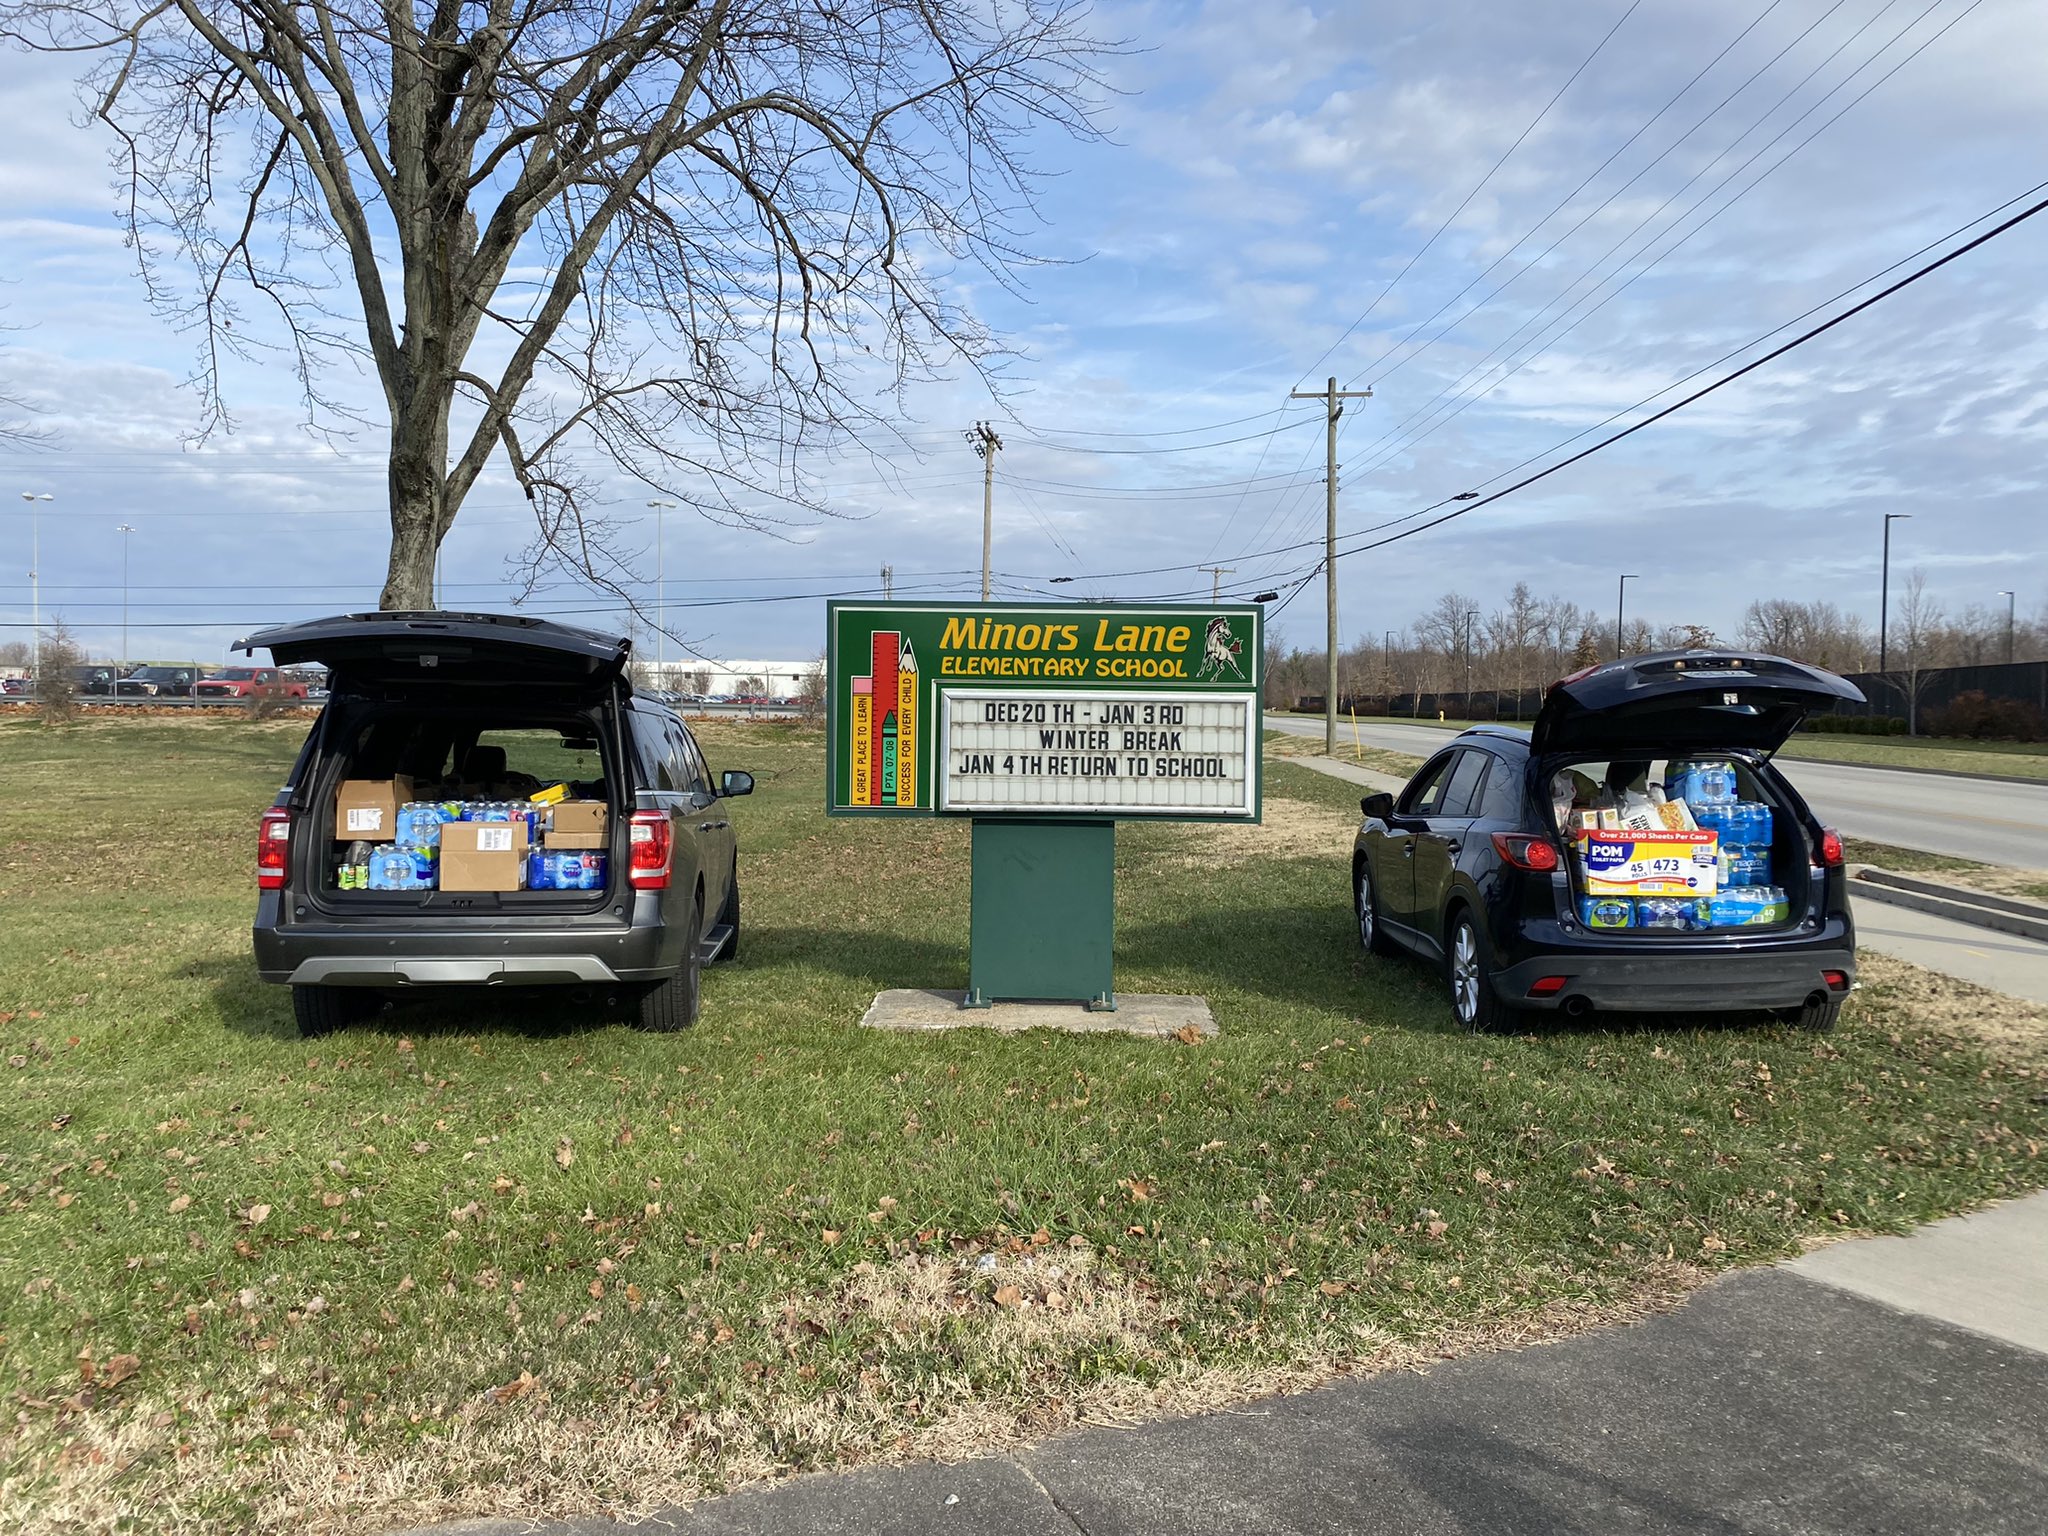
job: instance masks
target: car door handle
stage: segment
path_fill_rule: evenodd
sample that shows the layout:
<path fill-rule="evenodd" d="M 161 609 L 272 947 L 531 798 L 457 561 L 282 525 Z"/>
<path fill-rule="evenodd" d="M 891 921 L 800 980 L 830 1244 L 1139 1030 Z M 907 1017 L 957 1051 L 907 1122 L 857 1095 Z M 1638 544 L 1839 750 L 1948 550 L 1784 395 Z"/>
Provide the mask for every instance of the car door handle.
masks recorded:
<path fill-rule="evenodd" d="M 729 821 L 713 821 L 699 824 L 698 831 L 708 831 L 724 829 L 730 825 Z"/>
<path fill-rule="evenodd" d="M 1460 850 L 1461 845 L 1457 839 L 1446 839 L 1444 842 L 1445 849 L 1448 854 L 1455 856 Z"/>
<path fill-rule="evenodd" d="M 1414 839 L 1411 837 L 1403 843 L 1403 856 L 1407 858 L 1412 858 L 1415 851 L 1415 846 Z"/>

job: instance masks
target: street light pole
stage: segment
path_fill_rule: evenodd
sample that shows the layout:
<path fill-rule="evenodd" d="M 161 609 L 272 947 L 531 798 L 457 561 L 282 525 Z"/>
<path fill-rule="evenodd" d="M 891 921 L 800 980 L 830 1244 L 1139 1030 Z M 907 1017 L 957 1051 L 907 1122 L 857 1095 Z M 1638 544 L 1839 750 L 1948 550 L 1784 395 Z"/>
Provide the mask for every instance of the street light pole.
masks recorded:
<path fill-rule="evenodd" d="M 1474 612 L 1468 609 L 1465 616 L 1464 636 L 1465 668 L 1464 710 L 1466 719 L 1472 718 L 1471 706 L 1472 686 L 1472 627 Z"/>
<path fill-rule="evenodd" d="M 1628 573 L 1620 576 L 1618 586 L 1617 621 L 1615 657 L 1617 661 L 1623 656 L 1623 643 L 1626 581 L 1640 578 L 1636 573 Z"/>
<path fill-rule="evenodd" d="M 1999 594 L 2008 597 L 2008 620 L 2006 628 L 2006 663 L 2011 664 L 2015 658 L 2015 615 L 2016 593 L 2012 591 L 2001 590 Z"/>
<path fill-rule="evenodd" d="M 982 462 L 984 470 L 981 593 L 981 601 L 985 603 L 991 600 L 992 572 L 992 503 L 995 454 L 1003 448 L 1002 440 L 987 421 L 980 421 L 964 435 Z"/>
<path fill-rule="evenodd" d="M 30 574 L 32 587 L 32 651 L 31 674 L 40 697 L 42 682 L 40 671 L 40 579 L 39 538 L 40 504 L 55 500 L 51 493 L 20 492 L 22 499 L 32 504 L 32 549 Z"/>
<path fill-rule="evenodd" d="M 1894 514 L 1884 514 L 1881 573 L 1880 650 L 1878 671 L 1881 675 L 1887 670 L 1888 650 L 1888 581 L 1890 524 L 1895 520 L 1910 519 L 1912 514 Z"/>
<path fill-rule="evenodd" d="M 124 523 L 117 526 L 116 532 L 121 535 L 122 565 L 122 637 L 120 675 L 126 674 L 129 658 L 129 543 L 128 536 L 136 531 L 132 525 Z"/>
<path fill-rule="evenodd" d="M 665 560 L 664 515 L 666 510 L 675 509 L 678 504 L 669 500 L 649 500 L 646 505 L 657 512 L 657 624 L 659 633 L 657 674 L 661 680 L 658 686 L 666 689 L 666 647 L 667 637 L 665 613 Z"/>

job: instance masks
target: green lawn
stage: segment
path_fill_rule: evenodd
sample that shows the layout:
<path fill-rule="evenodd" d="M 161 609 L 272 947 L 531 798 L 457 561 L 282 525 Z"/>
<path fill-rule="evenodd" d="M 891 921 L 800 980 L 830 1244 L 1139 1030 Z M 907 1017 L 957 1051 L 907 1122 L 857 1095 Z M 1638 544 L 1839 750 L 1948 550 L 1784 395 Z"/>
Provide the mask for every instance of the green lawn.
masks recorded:
<path fill-rule="evenodd" d="M 254 818 L 286 771 L 303 724 L 111 720 L 58 731 L 0 722 L 0 1039 L 10 1081 L 0 1132 L 0 1366 L 15 1415 L 0 1449 L 0 1530 L 355 1531 L 462 1513 L 562 1514 L 659 1503 L 801 1468 L 982 1449 L 1073 1422 L 1211 1405 L 1328 1373 L 1588 1325 L 1679 1294 L 1706 1272 L 1794 1253 L 1812 1237 L 1903 1226 L 2042 1183 L 2048 1116 L 2038 1077 L 1914 1019 L 1889 991 L 1859 998 L 1830 1038 L 1748 1021 L 1642 1022 L 1477 1040 L 1453 1033 L 1439 980 L 1415 964 L 1365 960 L 1350 930 L 1345 872 L 1355 788 L 1282 762 L 1270 768 L 1263 829 L 1127 826 L 1118 832 L 1120 990 L 1207 993 L 1224 1033 L 1206 1046 L 1105 1037 L 865 1034 L 856 1021 L 878 987 L 964 983 L 967 828 L 825 820 L 819 734 L 784 725 L 706 727 L 713 767 L 753 767 L 762 790 L 740 804 L 747 955 L 706 977 L 704 1023 L 684 1036 L 646 1037 L 569 997 L 412 1001 L 345 1035 L 298 1041 L 283 991 L 253 981 L 247 947 Z"/>
<path fill-rule="evenodd" d="M 1824 733 L 1796 734 L 1779 752 L 1780 757 L 1814 759 L 1891 767 L 1908 767 L 1960 773 L 1986 774 L 2031 779 L 2048 779 L 2048 744 L 1980 741 L 1948 738 L 1865 737 Z"/>

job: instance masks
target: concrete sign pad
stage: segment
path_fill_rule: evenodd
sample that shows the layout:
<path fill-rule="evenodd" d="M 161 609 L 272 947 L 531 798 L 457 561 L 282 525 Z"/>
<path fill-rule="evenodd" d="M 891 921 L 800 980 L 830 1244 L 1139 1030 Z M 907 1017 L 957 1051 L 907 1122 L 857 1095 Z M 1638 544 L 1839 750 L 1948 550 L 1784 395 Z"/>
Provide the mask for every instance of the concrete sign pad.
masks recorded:
<path fill-rule="evenodd" d="M 1116 993 L 1114 1011 L 1091 1011 L 1079 1002 L 1001 1002 L 979 1009 L 963 1008 L 965 992 L 921 989 L 892 989 L 878 993 L 862 1019 L 862 1027 L 912 1032 L 981 1027 L 1006 1034 L 1041 1028 L 1081 1034 L 1111 1033 L 1192 1042 L 1220 1034 L 1206 999 L 1200 996 Z"/>

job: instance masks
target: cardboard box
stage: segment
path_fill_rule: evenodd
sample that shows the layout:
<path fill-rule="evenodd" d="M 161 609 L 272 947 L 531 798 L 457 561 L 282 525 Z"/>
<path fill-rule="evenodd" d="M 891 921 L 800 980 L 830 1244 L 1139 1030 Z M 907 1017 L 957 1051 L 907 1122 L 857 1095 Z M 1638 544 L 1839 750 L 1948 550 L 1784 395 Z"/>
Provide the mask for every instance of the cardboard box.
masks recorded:
<path fill-rule="evenodd" d="M 1604 831 L 1579 834 L 1578 851 L 1587 894 L 1595 896 L 1712 896 L 1719 884 L 1718 835 L 1713 832 L 1681 832 L 1662 830 L 1654 832 Z"/>
<path fill-rule="evenodd" d="M 550 825 L 551 832 L 557 834 L 595 834 L 602 837 L 608 832 L 608 807 L 605 802 L 597 800 L 564 800 L 554 805 Z M 569 847 L 576 846 L 603 847 L 603 842 L 587 845 L 558 844 L 553 846 Z"/>
<path fill-rule="evenodd" d="M 415 798 L 413 780 L 405 775 L 386 780 L 345 780 L 337 791 L 334 836 L 336 841 L 389 841 L 395 836 L 398 808 Z"/>
<path fill-rule="evenodd" d="M 603 851 L 609 847 L 609 835 L 604 833 L 551 831 L 543 835 L 543 847 L 552 850 L 575 851 Z"/>
<path fill-rule="evenodd" d="M 494 892 L 516 891 L 523 888 L 529 834 L 525 820 L 506 822 L 450 822 L 441 827 L 438 889 L 445 891 Z"/>

